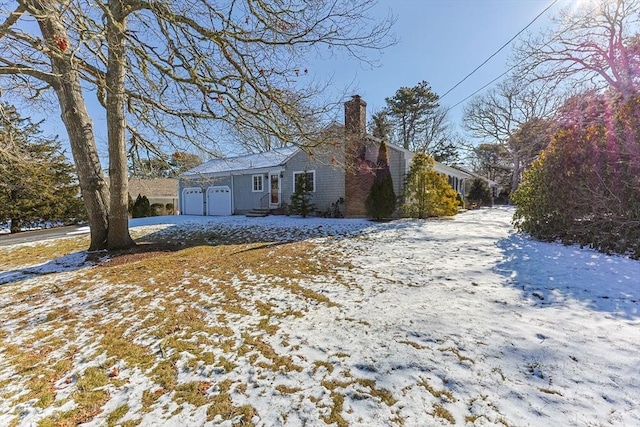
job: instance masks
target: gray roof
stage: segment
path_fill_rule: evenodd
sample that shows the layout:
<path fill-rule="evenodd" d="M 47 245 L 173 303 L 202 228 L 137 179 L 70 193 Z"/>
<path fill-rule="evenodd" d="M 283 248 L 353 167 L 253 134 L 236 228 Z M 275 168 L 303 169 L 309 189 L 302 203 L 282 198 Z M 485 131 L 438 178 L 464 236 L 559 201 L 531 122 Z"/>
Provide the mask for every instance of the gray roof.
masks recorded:
<path fill-rule="evenodd" d="M 178 189 L 178 179 L 174 178 L 129 178 L 128 181 L 129 188 L 128 190 L 130 195 L 135 199 L 138 194 L 144 195 L 150 198 L 167 198 L 176 197 Z M 110 184 L 110 178 L 106 177 L 107 184 Z"/>
<path fill-rule="evenodd" d="M 193 168 L 183 173 L 182 176 L 189 176 L 205 174 L 207 175 L 222 174 L 226 174 L 250 170 L 274 168 L 282 165 L 294 154 L 300 149 L 297 146 L 280 148 L 265 152 L 221 159 L 214 159 Z"/>

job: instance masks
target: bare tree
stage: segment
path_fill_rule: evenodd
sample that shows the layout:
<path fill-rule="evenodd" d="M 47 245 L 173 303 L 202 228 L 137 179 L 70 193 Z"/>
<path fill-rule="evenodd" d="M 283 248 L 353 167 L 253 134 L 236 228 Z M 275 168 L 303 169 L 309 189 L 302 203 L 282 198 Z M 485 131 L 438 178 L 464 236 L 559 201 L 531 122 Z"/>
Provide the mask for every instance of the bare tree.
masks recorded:
<path fill-rule="evenodd" d="M 626 99 L 638 92 L 640 85 L 640 3 L 636 0 L 598 0 L 589 2 L 577 10 L 573 7 L 563 10 L 559 16 L 555 18 L 553 29 L 546 33 L 523 42 L 517 49 L 516 60 L 522 62 L 519 73 L 531 79 L 545 80 L 559 82 L 569 80 L 581 83 L 587 83 L 597 88 L 608 87 L 612 88 Z"/>
<path fill-rule="evenodd" d="M 235 125 L 251 123 L 282 141 L 295 141 L 302 145 L 311 141 L 305 125 L 307 117 L 324 110 L 324 105 L 302 112 L 296 107 L 303 104 L 314 106 L 317 92 L 304 87 L 299 80 L 308 74 L 304 60 L 305 54 L 341 51 L 360 60 L 368 61 L 367 52 L 377 51 L 394 42 L 388 31 L 394 20 L 389 17 L 376 24 L 367 18 L 376 0 L 327 0 L 313 1 L 293 0 L 283 3 L 245 0 L 222 3 L 214 0 L 195 2 L 180 1 L 108 0 L 98 3 L 88 0 L 21 0 L 0 3 L 1 9 L 10 11 L 0 26 L 0 80 L 3 87 L 29 98 L 40 98 L 43 92 L 54 90 L 68 134 L 91 226 L 91 249 L 128 247 L 133 244 L 128 232 L 127 205 L 127 150 L 134 153 L 139 146 L 158 154 L 157 143 L 185 140 L 202 148 L 215 147 L 212 127 L 220 123 Z M 98 158 L 92 122 L 87 110 L 85 95 L 94 92 L 107 113 L 110 188 L 108 192 Z M 30 24 L 27 19 L 35 19 L 37 26 Z"/>
<path fill-rule="evenodd" d="M 423 142 L 416 147 L 416 151 L 423 151 L 432 156 L 436 161 L 448 163 L 453 163 L 458 160 L 459 137 L 452 126 L 448 116 L 449 108 L 437 107 L 430 114 L 425 117 L 424 126 Z"/>
<path fill-rule="evenodd" d="M 557 97 L 552 94 L 544 84 L 533 86 L 522 86 L 522 82 L 514 79 L 510 79 L 502 82 L 491 90 L 472 99 L 464 108 L 464 126 L 474 137 L 482 140 L 486 143 L 499 143 L 505 148 L 509 155 L 513 164 L 513 173 L 511 183 L 512 192 L 517 188 L 522 174 L 522 170 L 526 163 L 530 162 L 531 150 L 522 143 L 526 140 L 516 138 L 517 131 L 531 121 L 547 118 L 555 110 L 557 103 Z"/>
<path fill-rule="evenodd" d="M 509 185 L 512 175 L 512 168 L 511 157 L 503 145 L 498 143 L 491 144 L 480 144 L 474 147 L 470 162 L 474 171 L 481 174 L 487 178 L 504 185 Z"/>

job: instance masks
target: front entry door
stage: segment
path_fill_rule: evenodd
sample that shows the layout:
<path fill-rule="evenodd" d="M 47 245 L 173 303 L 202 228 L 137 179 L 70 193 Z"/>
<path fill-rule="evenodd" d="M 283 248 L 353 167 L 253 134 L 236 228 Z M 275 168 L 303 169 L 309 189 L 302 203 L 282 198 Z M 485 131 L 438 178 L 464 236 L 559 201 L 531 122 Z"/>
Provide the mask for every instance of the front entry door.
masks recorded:
<path fill-rule="evenodd" d="M 280 206 L 281 198 L 280 179 L 279 173 L 269 175 L 270 187 L 270 208 L 277 208 Z"/>

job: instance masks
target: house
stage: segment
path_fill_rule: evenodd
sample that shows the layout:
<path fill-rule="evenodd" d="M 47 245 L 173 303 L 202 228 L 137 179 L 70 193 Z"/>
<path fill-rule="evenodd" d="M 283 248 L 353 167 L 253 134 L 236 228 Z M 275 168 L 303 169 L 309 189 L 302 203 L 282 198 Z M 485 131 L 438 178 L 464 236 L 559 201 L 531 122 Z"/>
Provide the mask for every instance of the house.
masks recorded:
<path fill-rule="evenodd" d="M 348 217 L 366 217 L 365 202 L 374 179 L 374 174 L 381 140 L 366 134 L 366 102 L 356 95 L 345 103 L 345 122 L 343 126 L 329 128 L 325 143 L 312 148 L 287 147 L 261 153 L 223 159 L 214 159 L 187 171 L 180 176 L 178 189 L 180 212 L 187 215 L 222 215 L 245 214 L 258 209 L 284 212 L 295 189 L 296 180 L 305 173 L 312 184 L 312 201 L 319 213 L 328 210 L 333 203 L 344 200 L 344 215 Z M 404 181 L 413 153 L 393 144 L 387 144 L 388 161 L 396 195 L 401 194 Z M 460 194 L 465 195 L 465 181 L 474 177 L 468 173 L 436 162 L 435 170 L 448 176 L 451 184 Z"/>
<path fill-rule="evenodd" d="M 160 204 L 164 206 L 170 205 L 175 207 L 178 201 L 177 197 L 178 185 L 178 179 L 174 178 L 136 178 L 130 177 L 128 181 L 128 191 L 134 202 L 138 195 L 146 196 L 151 204 Z M 107 184 L 109 184 L 109 177 L 106 177 Z M 171 212 L 175 212 L 175 208 L 171 208 Z"/>

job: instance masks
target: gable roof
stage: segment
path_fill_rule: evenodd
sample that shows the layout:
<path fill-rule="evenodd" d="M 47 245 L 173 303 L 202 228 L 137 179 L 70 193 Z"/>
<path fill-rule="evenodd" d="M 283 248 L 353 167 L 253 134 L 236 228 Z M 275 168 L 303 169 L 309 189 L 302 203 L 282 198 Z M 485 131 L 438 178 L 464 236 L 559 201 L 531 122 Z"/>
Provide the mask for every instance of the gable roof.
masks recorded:
<path fill-rule="evenodd" d="M 128 192 L 134 199 L 139 194 L 147 196 L 149 198 L 168 198 L 175 197 L 178 190 L 178 178 L 136 178 L 130 177 L 128 180 Z M 104 177 L 108 185 L 110 184 L 110 177 Z"/>
<path fill-rule="evenodd" d="M 292 146 L 280 148 L 265 152 L 221 159 L 214 159 L 193 168 L 183 173 L 182 176 L 225 174 L 250 170 L 255 170 L 273 168 L 282 165 L 301 148 Z"/>

